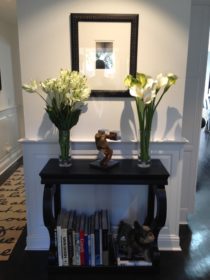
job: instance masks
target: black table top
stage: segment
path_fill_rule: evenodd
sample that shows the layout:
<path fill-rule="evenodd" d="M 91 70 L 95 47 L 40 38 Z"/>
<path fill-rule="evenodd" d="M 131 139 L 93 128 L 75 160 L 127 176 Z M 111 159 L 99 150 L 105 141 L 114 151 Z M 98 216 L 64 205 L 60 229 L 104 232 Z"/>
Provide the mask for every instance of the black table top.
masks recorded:
<path fill-rule="evenodd" d="M 89 159 L 72 159 L 72 166 L 68 167 L 59 167 L 58 159 L 50 159 L 41 171 L 39 175 L 40 175 L 42 184 L 107 184 L 117 184 L 124 185 L 129 184 L 140 185 L 146 184 L 167 185 L 168 181 L 169 174 L 159 159 L 152 159 L 150 168 L 140 168 L 137 164 L 137 160 L 131 159 L 125 159 L 119 160 L 119 163 L 115 166 L 109 169 L 101 169 L 93 168 L 90 164 L 95 160 Z"/>

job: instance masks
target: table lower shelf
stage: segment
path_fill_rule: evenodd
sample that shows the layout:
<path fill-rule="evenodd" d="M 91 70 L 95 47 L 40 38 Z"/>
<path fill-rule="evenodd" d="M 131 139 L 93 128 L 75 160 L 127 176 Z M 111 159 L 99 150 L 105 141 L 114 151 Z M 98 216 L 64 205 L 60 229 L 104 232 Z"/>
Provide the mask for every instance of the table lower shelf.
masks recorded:
<path fill-rule="evenodd" d="M 63 267 L 49 265 L 48 268 L 48 273 L 52 274 L 57 273 L 63 273 L 65 274 L 72 273 L 113 273 L 118 272 L 116 273 L 124 272 L 128 272 L 153 271 L 157 271 L 159 270 L 159 266 L 156 266 L 151 264 L 150 266 L 143 266 L 145 265 L 139 266 L 119 266 L 115 265 L 103 266 L 61 266 Z"/>
<path fill-rule="evenodd" d="M 108 273 L 121 272 L 128 271 L 132 272 L 147 271 L 159 271 L 160 253 L 159 251 L 154 250 L 153 255 L 153 259 L 152 261 L 138 260 L 130 260 L 126 262 L 128 263 L 118 265 L 118 260 L 110 261 L 110 265 L 99 265 L 95 266 L 79 265 L 59 266 L 56 264 L 49 264 L 48 267 L 48 272 L 51 273 L 73 273 L 82 272 L 86 273 L 90 272 L 90 273 L 94 272 L 103 273 L 107 272 Z"/>

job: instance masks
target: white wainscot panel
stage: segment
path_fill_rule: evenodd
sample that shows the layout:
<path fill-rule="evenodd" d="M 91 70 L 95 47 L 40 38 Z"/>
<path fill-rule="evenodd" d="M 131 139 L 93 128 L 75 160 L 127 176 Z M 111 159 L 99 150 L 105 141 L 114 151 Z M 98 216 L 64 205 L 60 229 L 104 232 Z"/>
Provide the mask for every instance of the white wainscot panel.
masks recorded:
<path fill-rule="evenodd" d="M 11 165 L 18 159 L 22 156 L 21 146 L 18 142 L 19 135 L 18 126 L 17 108 L 15 106 L 14 108 L 10 108 L 0 111 L 0 129 L 1 133 L 0 142 L 0 174 L 1 174 Z"/>
<path fill-rule="evenodd" d="M 109 186 L 109 190 L 104 184 L 99 188 L 94 185 L 85 186 L 81 185 L 67 187 L 61 186 L 61 192 L 62 208 L 75 209 L 89 213 L 93 212 L 96 208 L 108 208 L 110 211 L 114 229 L 122 218 L 128 220 L 132 223 L 137 218 L 141 223 L 146 215 L 147 191 L 147 187 L 128 186 Z M 50 158 L 57 158 L 59 153 L 59 145 L 55 142 L 22 140 L 23 148 L 25 178 L 27 217 L 27 250 L 47 250 L 49 246 L 49 238 L 47 230 L 44 226 L 42 212 L 43 186 L 40 182 L 39 173 Z M 167 217 L 165 226 L 160 233 L 159 238 L 159 248 L 162 250 L 180 250 L 179 241 L 179 220 L 182 167 L 182 153 L 184 141 L 178 142 L 153 142 L 151 145 L 152 158 L 159 158 L 167 169 L 170 175 L 166 188 L 167 198 Z M 72 145 L 72 156 L 75 158 L 95 158 L 97 153 L 94 142 L 74 142 Z M 111 142 L 115 158 L 136 158 L 136 143 L 132 142 L 119 142 Z"/>
<path fill-rule="evenodd" d="M 185 145 L 185 146 L 183 154 L 183 169 L 184 171 L 182 181 L 181 205 L 180 214 L 180 223 L 183 224 L 187 224 L 188 219 L 188 215 L 193 213 L 194 209 L 195 199 L 196 190 L 197 176 L 197 160 L 195 159 L 196 155 L 195 150 L 191 144 Z M 196 174 L 193 177 L 192 174 Z"/>

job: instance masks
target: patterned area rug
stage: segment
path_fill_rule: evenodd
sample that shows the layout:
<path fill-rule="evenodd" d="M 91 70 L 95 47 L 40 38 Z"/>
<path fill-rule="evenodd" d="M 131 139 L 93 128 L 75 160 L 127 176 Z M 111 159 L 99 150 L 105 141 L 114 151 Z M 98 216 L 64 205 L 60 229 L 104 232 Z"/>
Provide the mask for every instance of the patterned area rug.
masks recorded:
<path fill-rule="evenodd" d="M 24 187 L 24 183 L 23 168 L 21 165 L 0 187 L 0 261 L 4 261 L 8 260 L 16 243 L 22 232 L 26 224 L 25 194 Z"/>

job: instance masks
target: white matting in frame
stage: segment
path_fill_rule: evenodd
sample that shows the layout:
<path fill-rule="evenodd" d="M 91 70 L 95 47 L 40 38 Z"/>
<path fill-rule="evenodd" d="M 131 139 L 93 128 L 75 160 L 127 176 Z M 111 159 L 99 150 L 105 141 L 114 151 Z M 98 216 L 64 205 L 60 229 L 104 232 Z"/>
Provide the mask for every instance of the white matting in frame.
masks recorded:
<path fill-rule="evenodd" d="M 124 81 L 125 76 L 129 73 L 130 59 L 130 49 L 131 27 L 131 22 L 79 22 L 78 26 L 79 52 L 79 70 L 86 75 L 91 88 L 95 90 L 125 90 Z M 97 60 L 99 59 L 106 65 L 103 67 L 97 66 Z"/>

